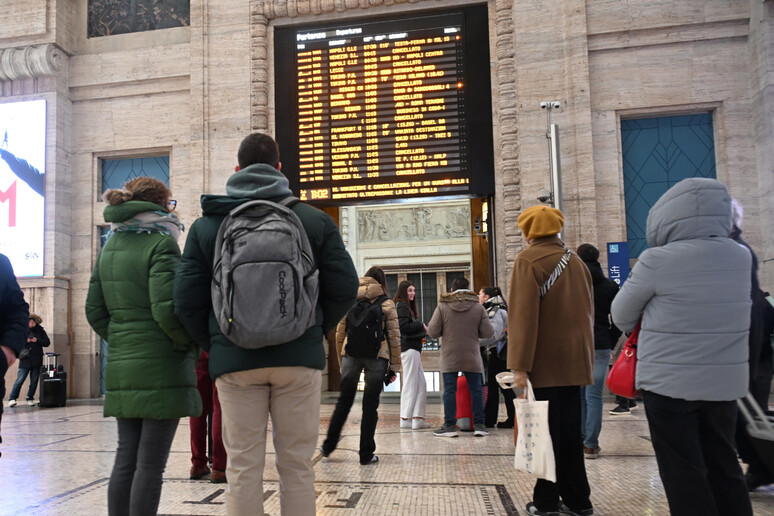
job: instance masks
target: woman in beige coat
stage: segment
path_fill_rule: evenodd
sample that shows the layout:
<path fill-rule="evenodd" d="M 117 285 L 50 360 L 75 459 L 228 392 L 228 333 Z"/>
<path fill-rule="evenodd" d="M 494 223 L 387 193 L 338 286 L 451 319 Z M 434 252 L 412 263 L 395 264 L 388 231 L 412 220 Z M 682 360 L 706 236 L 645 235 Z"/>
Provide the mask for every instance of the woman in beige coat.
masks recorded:
<path fill-rule="evenodd" d="M 360 281 L 356 305 L 338 325 L 336 333 L 336 344 L 342 373 L 339 398 L 332 416 L 326 439 L 321 448 L 322 455 L 326 457 L 335 450 L 343 427 L 353 403 L 361 373 L 365 372 L 365 385 L 362 402 L 362 415 L 359 452 L 361 465 L 376 463 L 374 434 L 378 420 L 378 409 L 383 382 L 388 371 L 396 372 L 400 370 L 400 330 L 394 302 L 389 297 L 384 273 L 380 267 L 371 267 Z M 370 339 L 365 338 L 357 329 L 362 327 L 353 323 L 356 319 L 353 315 L 361 308 L 366 309 L 373 317 L 377 327 L 374 331 L 382 337 L 381 341 L 370 350 Z"/>

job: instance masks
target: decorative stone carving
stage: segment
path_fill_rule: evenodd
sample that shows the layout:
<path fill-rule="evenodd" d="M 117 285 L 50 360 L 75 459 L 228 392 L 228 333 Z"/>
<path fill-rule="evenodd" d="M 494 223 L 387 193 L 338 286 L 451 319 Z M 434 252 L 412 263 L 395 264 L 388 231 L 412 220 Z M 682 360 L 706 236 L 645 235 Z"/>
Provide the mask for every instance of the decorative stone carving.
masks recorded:
<path fill-rule="evenodd" d="M 358 233 L 357 242 L 408 241 L 420 241 L 444 239 L 470 238 L 470 208 L 466 206 L 433 206 L 419 205 L 414 207 L 396 208 L 366 209 L 358 208 L 357 213 Z"/>
<path fill-rule="evenodd" d="M 54 44 L 28 46 L 23 48 L 12 48 L 0 49 L 0 81 L 10 81 L 19 79 L 36 78 L 57 74 L 63 67 L 66 57 L 63 51 Z"/>

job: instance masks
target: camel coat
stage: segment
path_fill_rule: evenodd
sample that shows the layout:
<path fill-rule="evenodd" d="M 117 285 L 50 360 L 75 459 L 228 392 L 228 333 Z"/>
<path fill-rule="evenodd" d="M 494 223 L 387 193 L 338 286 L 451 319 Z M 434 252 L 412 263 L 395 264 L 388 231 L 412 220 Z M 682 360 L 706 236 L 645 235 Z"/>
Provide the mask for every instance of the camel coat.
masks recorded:
<path fill-rule="evenodd" d="M 593 384 L 594 346 L 593 326 L 594 322 L 593 287 L 589 270 L 580 258 L 573 252 L 567 266 L 543 299 L 539 297 L 540 288 L 554 269 L 565 251 L 564 243 L 555 235 L 534 240 L 532 244 L 518 255 L 514 263 L 509 292 L 508 335 L 508 368 L 517 371 L 527 371 L 534 388 Z"/>

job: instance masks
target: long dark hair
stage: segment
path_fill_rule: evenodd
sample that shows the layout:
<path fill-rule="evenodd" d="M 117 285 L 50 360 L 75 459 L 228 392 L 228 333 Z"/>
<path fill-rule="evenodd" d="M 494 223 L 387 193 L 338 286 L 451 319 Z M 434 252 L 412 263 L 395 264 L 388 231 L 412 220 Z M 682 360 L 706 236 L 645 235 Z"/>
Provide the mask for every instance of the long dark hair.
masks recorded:
<path fill-rule="evenodd" d="M 405 280 L 400 282 L 398 286 L 397 292 L 394 298 L 395 303 L 401 302 L 408 306 L 411 313 L 412 318 L 416 319 L 418 316 L 418 312 L 416 304 L 416 297 L 409 301 L 408 292 L 408 288 L 415 285 L 411 281 Z"/>
<path fill-rule="evenodd" d="M 385 295 L 389 297 L 389 292 L 386 280 L 386 276 L 381 268 L 376 266 L 371 266 L 365 274 L 366 277 L 370 277 L 374 279 L 382 285 Z"/>
<path fill-rule="evenodd" d="M 485 295 L 489 296 L 490 300 L 495 297 L 499 296 L 502 300 L 501 304 L 502 304 L 507 311 L 507 304 L 500 288 L 498 287 L 486 286 L 481 288 Z"/>

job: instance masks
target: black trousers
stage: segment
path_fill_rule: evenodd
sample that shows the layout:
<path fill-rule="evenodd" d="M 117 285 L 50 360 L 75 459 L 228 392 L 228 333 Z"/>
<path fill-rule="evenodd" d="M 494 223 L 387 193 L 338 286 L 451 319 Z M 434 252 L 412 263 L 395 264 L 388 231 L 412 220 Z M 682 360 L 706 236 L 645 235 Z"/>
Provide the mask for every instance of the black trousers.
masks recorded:
<path fill-rule="evenodd" d="M 359 455 L 361 464 L 367 464 L 374 455 L 375 447 L 374 436 L 378 420 L 378 408 L 384 379 L 388 366 L 388 360 L 381 358 L 366 359 L 343 356 L 342 361 L 342 376 L 340 386 L 340 394 L 332 416 L 326 438 L 322 446 L 324 453 L 328 454 L 335 450 L 339 440 L 343 426 L 348 416 L 354 401 L 361 372 L 365 370 L 364 380 L 365 384 L 362 401 L 362 417 L 361 421 Z"/>
<path fill-rule="evenodd" d="M 7 361 L 4 353 L 0 349 L 0 427 L 1 425 L 3 410 L 3 405 L 2 400 L 4 400 L 6 391 L 5 384 L 5 375 L 7 371 L 8 367 Z M 0 434 L 0 443 L 2 443 L 2 438 Z"/>
<path fill-rule="evenodd" d="M 721 515 L 752 516 L 752 510 L 747 488 L 734 448 L 734 434 L 737 416 L 736 401 L 690 401 L 668 397 L 644 390 L 643 397 L 653 446 L 671 514 L 683 516 L 708 516 Z"/>
<path fill-rule="evenodd" d="M 507 421 L 513 423 L 515 411 L 513 401 L 515 398 L 515 394 L 512 389 L 504 389 L 497 384 L 496 375 L 499 373 L 507 370 L 506 362 L 497 357 L 494 349 L 487 358 L 487 378 L 488 392 L 484 408 L 485 414 L 485 422 L 486 426 L 493 426 L 497 423 L 499 407 L 499 391 L 502 391 L 505 401 L 507 417 Z"/>
<path fill-rule="evenodd" d="M 583 452 L 583 440 L 581 434 L 580 386 L 564 386 L 560 387 L 534 388 L 535 400 L 549 400 L 549 428 L 555 456 L 557 482 L 553 483 L 543 479 L 538 479 L 533 491 L 533 502 L 540 511 L 557 511 L 561 500 L 572 510 L 579 511 L 591 508 L 590 489 L 586 473 Z"/>

